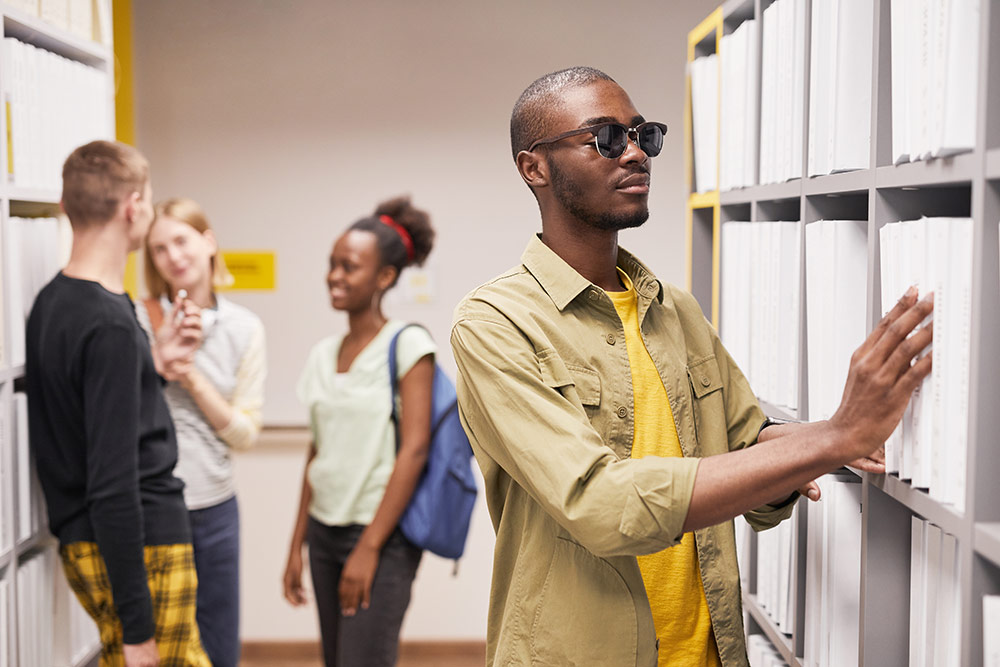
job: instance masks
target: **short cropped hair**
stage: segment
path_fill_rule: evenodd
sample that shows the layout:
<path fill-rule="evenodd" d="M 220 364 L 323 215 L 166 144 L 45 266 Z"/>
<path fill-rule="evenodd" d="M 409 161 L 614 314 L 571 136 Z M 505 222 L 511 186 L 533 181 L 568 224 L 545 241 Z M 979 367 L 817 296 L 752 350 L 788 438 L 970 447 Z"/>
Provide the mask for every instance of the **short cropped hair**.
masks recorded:
<path fill-rule="evenodd" d="M 144 240 L 144 279 L 147 292 L 151 298 L 159 298 L 164 295 L 172 297 L 166 281 L 156 268 L 152 258 L 152 253 L 149 245 L 150 233 L 157 223 L 164 217 L 172 218 L 188 225 L 202 234 L 212 229 L 204 209 L 192 199 L 181 197 L 175 197 L 159 203 L 155 206 L 155 217 Z M 229 287 L 235 283 L 235 279 L 227 267 L 220 250 L 211 258 L 212 280 L 213 289 Z"/>
<path fill-rule="evenodd" d="M 93 225 L 102 225 L 113 218 L 121 202 L 134 192 L 142 193 L 149 179 L 149 164 L 145 157 L 134 147 L 119 142 L 98 140 L 79 147 L 73 151 L 64 163 L 62 175 L 63 181 L 62 204 L 73 228 L 82 228 Z"/>
<path fill-rule="evenodd" d="M 583 86 L 599 81 L 615 81 L 602 71 L 590 67 L 578 66 L 547 74 L 537 79 L 524 90 L 515 104 L 511 115 L 510 126 L 512 156 L 516 159 L 518 153 L 529 148 L 535 140 L 543 138 L 549 130 L 547 120 L 547 109 L 559 105 L 558 96 L 564 90 Z"/>

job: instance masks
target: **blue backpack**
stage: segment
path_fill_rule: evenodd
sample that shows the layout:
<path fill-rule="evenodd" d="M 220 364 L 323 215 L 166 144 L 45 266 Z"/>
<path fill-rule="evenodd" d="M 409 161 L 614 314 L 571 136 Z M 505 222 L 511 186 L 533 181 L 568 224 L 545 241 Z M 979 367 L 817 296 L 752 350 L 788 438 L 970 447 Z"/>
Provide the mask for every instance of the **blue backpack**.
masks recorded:
<path fill-rule="evenodd" d="M 463 554 L 471 516 L 477 493 L 477 488 L 471 465 L 472 449 L 459 419 L 455 387 L 439 366 L 435 364 L 432 391 L 432 414 L 431 437 L 427 461 L 412 497 L 398 524 L 404 536 L 417 546 L 449 559 L 457 559 Z M 421 325 L 408 324 L 393 336 L 389 350 L 389 368 L 392 399 L 392 418 L 396 428 L 397 451 L 399 446 L 399 423 L 396 407 L 398 390 L 396 349 L 399 334 L 408 327 Z"/>

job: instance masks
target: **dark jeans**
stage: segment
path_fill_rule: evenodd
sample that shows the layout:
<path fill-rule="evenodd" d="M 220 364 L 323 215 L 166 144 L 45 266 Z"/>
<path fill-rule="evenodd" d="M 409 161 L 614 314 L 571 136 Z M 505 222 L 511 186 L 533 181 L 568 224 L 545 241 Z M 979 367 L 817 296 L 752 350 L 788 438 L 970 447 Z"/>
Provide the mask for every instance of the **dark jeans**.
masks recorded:
<path fill-rule="evenodd" d="M 338 589 L 343 566 L 364 529 L 361 525 L 327 527 L 310 517 L 307 530 L 310 566 L 319 616 L 326 667 L 391 667 L 396 665 L 400 627 L 410 600 L 412 584 L 423 552 L 395 530 L 383 547 L 373 582 L 368 610 L 359 608 L 354 617 L 341 616 Z"/>
<path fill-rule="evenodd" d="M 197 601 L 197 621 L 203 646 L 214 667 L 237 667 L 240 655 L 239 622 L 239 514 L 237 501 L 234 497 L 215 506 L 189 512 L 196 569 L 198 578 Z"/>

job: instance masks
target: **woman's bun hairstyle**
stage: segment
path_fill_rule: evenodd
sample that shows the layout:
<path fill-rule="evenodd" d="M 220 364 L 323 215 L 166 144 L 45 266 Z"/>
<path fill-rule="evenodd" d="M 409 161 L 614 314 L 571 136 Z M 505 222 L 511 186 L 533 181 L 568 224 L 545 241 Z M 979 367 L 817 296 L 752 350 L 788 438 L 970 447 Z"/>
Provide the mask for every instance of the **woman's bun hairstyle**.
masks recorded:
<path fill-rule="evenodd" d="M 350 229 L 369 231 L 375 235 L 378 248 L 383 265 L 391 265 L 397 269 L 397 278 L 404 268 L 413 265 L 422 266 L 432 249 L 435 235 L 428 213 L 413 207 L 408 196 L 400 196 L 381 203 L 376 207 L 373 216 L 361 219 L 353 224 Z"/>

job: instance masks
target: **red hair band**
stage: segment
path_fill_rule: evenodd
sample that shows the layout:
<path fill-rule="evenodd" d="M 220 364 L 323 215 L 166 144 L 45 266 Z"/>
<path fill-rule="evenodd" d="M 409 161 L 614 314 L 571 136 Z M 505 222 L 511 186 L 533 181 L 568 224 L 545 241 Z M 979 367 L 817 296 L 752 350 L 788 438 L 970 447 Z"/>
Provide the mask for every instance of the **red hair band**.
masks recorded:
<path fill-rule="evenodd" d="M 411 235 L 405 228 L 394 220 L 389 216 L 384 214 L 379 216 L 379 220 L 396 231 L 406 248 L 408 260 L 412 262 L 415 256 L 415 251 Z"/>

